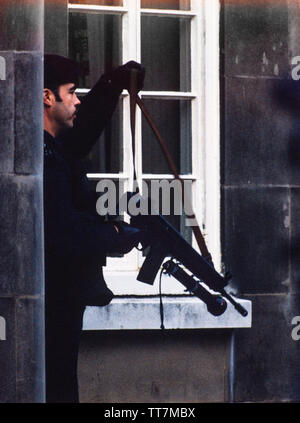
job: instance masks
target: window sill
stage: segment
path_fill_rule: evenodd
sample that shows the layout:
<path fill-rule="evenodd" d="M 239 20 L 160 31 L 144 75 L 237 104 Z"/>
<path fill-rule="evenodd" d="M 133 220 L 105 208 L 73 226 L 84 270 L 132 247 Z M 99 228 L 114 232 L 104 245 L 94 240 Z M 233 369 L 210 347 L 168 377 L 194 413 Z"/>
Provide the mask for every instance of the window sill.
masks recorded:
<path fill-rule="evenodd" d="M 83 326 L 83 330 L 151 330 L 160 329 L 161 322 L 160 318 L 159 297 L 134 298 L 115 298 L 107 307 L 87 307 L 84 315 Z M 164 323 L 165 329 L 210 329 L 243 328 L 250 328 L 252 321 L 252 303 L 248 300 L 238 300 L 249 313 L 246 317 L 241 316 L 227 300 L 227 310 L 221 316 L 215 317 L 208 312 L 204 303 L 197 298 L 188 296 L 189 297 L 163 297 L 164 313 Z"/>

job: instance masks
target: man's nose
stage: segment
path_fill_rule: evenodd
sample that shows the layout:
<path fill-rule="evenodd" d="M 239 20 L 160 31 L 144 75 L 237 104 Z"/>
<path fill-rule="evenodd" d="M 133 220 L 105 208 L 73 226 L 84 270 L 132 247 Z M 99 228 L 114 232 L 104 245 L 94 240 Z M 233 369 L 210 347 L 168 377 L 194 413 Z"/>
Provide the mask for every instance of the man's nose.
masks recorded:
<path fill-rule="evenodd" d="M 75 93 L 75 98 L 74 105 L 77 106 L 81 104 L 81 102 Z"/>

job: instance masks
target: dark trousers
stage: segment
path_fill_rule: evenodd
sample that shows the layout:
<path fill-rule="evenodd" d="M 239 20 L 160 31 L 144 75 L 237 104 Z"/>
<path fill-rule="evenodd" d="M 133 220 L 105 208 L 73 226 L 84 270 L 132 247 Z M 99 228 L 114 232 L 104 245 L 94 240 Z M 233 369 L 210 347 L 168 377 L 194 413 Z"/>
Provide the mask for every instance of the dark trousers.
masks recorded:
<path fill-rule="evenodd" d="M 46 346 L 46 403 L 75 403 L 79 402 L 77 374 L 77 366 L 80 337 L 82 326 L 83 315 L 85 307 L 81 305 L 75 304 L 70 301 L 58 301 L 46 296 L 45 318 Z"/>

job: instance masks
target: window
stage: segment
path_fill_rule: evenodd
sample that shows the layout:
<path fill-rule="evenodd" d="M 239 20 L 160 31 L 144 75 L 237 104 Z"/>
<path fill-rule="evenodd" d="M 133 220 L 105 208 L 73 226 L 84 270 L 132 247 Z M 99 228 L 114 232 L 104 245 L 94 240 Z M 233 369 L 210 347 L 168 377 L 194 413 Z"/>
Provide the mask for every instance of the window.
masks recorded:
<path fill-rule="evenodd" d="M 102 73 L 110 70 L 113 66 L 133 60 L 143 63 L 146 68 L 145 86 L 140 95 L 162 135 L 183 179 L 191 182 L 194 210 L 218 269 L 220 268 L 219 203 L 219 116 L 218 95 L 219 73 L 218 28 L 219 0 L 73 0 L 68 4 L 69 14 L 68 39 L 69 57 L 84 63 L 85 72 L 80 83 L 79 94 L 86 93 Z M 96 184 L 99 180 L 108 179 L 116 181 L 120 190 L 132 191 L 132 159 L 128 93 L 124 91 L 112 121 L 91 153 L 89 179 Z M 172 180 L 172 175 L 158 145 L 141 113 L 137 108 L 136 159 L 137 177 L 140 185 L 155 180 Z M 142 254 L 135 249 L 124 258 L 109 258 L 105 272 L 107 281 L 117 295 L 157 295 L 158 289 L 136 281 L 137 271 L 143 260 Z M 169 219 L 196 248 L 190 227 L 186 226 L 184 216 L 175 215 Z M 163 292 L 169 294 L 184 294 L 183 286 L 167 277 L 163 280 Z"/>

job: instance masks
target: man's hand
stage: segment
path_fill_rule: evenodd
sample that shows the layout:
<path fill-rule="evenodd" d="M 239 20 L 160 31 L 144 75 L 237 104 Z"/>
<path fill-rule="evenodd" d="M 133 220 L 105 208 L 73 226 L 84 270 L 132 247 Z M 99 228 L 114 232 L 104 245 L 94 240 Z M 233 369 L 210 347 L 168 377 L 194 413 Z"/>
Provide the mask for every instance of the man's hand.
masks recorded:
<path fill-rule="evenodd" d="M 130 61 L 125 64 L 118 67 L 113 71 L 111 75 L 111 82 L 120 88 L 130 90 L 131 72 L 132 68 L 137 70 L 137 89 L 138 91 L 142 90 L 144 82 L 145 74 L 145 68 L 140 64 L 134 61 Z"/>
<path fill-rule="evenodd" d="M 142 239 L 142 231 L 124 222 L 117 222 L 113 224 L 113 225 L 118 233 L 118 242 L 114 249 L 113 253 L 126 254 L 130 252 L 133 248 L 138 246 Z"/>

